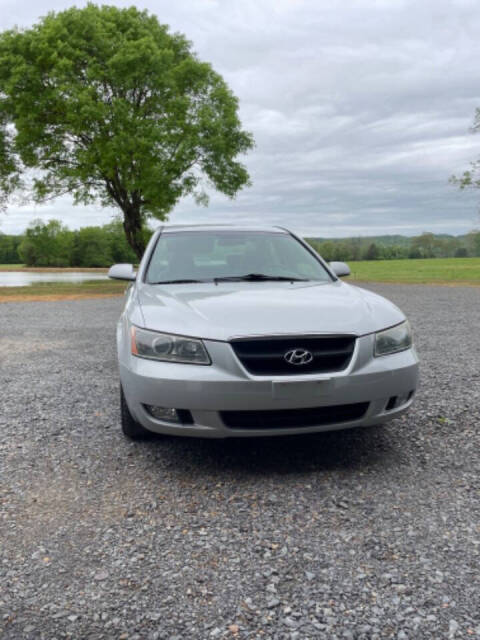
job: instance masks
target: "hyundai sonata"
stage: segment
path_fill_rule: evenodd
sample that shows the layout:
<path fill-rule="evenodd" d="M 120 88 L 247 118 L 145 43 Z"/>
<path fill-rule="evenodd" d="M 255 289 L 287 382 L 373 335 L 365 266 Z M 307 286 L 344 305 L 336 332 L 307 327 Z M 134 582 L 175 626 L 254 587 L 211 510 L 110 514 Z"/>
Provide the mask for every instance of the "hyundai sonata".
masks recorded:
<path fill-rule="evenodd" d="M 126 436 L 138 440 L 150 432 L 215 438 L 306 433 L 383 423 L 404 413 L 412 403 L 418 380 L 418 359 L 413 345 L 411 329 L 405 315 L 390 301 L 369 291 L 342 282 L 338 277 L 350 274 L 346 263 L 327 263 L 302 239 L 282 228 L 260 228 L 199 225 L 162 227 L 153 234 L 136 274 L 132 265 L 114 265 L 108 273 L 111 278 L 130 280 L 125 306 L 116 330 L 121 384 L 120 392 L 122 429 Z"/>

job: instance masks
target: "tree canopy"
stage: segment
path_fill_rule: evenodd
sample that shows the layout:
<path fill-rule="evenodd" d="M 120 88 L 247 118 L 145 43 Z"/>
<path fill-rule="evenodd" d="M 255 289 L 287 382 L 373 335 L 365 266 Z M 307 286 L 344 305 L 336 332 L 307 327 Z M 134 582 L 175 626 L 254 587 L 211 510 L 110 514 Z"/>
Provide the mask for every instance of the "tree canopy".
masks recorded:
<path fill-rule="evenodd" d="M 116 262 L 136 262 L 136 256 L 128 244 L 120 222 L 114 221 L 101 227 L 96 226 L 84 227 L 79 230 L 72 231 L 53 218 L 47 222 L 38 219 L 32 221 L 22 237 L 0 236 L 0 262 L 24 262 L 27 266 L 44 267 L 107 267 Z M 16 251 L 14 255 L 5 240 L 10 238 L 14 239 Z M 151 235 L 151 230 L 146 230 L 147 235 Z"/>
<path fill-rule="evenodd" d="M 172 33 L 152 15 L 133 7 L 127 9 L 89 4 L 83 9 L 73 8 L 59 13 L 51 13 L 27 30 L 14 29 L 0 33 L 0 195 L 5 201 L 20 188 L 38 203 L 69 192 L 77 203 L 97 203 L 121 208 L 126 238 L 138 257 L 143 253 L 145 242 L 145 221 L 151 216 L 163 220 L 182 196 L 192 193 L 199 202 L 207 202 L 205 187 L 210 186 L 231 197 L 250 180 L 246 168 L 235 158 L 253 147 L 253 137 L 241 128 L 237 100 L 222 78 L 210 65 L 199 60 L 184 36 Z"/>

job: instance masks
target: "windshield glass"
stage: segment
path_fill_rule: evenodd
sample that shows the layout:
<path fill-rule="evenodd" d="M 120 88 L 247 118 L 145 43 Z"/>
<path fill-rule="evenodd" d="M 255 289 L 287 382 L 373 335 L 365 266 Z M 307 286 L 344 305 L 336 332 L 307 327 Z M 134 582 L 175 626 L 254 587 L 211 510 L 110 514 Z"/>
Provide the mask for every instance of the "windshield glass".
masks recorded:
<path fill-rule="evenodd" d="M 321 264 L 302 244 L 289 234 L 280 232 L 242 231 L 232 230 L 164 232 L 159 238 L 150 261 L 146 277 L 146 283 L 157 283 L 177 281 L 211 281 L 215 279 L 250 277 L 259 275 L 271 278 L 309 280 L 329 282 L 333 280 Z"/>

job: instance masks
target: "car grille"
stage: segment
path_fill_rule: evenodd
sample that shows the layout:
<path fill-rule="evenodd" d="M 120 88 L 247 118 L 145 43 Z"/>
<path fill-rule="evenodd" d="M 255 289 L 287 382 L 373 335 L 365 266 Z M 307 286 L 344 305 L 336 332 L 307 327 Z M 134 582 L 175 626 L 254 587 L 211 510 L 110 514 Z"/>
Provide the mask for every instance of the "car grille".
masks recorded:
<path fill-rule="evenodd" d="M 299 409 L 273 410 L 255 410 L 221 411 L 220 415 L 225 425 L 233 429 L 258 429 L 299 428 L 342 423 L 360 419 L 367 413 L 369 402 L 352 404 Z"/>
<path fill-rule="evenodd" d="M 231 341 L 232 347 L 247 371 L 255 375 L 299 375 L 317 373 L 324 373 L 341 371 L 347 367 L 351 359 L 355 344 L 355 336 L 292 336 L 290 337 L 278 337 L 238 339 Z M 291 364 L 285 359 L 285 355 L 292 350 L 306 350 L 314 357 L 310 362 L 303 364 Z"/>

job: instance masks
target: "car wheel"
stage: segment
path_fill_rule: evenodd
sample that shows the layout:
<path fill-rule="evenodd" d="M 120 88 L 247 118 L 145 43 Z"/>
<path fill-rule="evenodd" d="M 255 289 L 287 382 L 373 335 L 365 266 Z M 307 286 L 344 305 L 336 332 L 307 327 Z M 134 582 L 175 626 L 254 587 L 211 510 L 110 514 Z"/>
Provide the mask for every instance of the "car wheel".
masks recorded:
<path fill-rule="evenodd" d="M 123 389 L 120 385 L 120 398 L 121 420 L 121 426 L 123 434 L 131 440 L 143 440 L 148 439 L 151 435 L 150 431 L 141 426 L 133 417 L 131 414 L 125 399 Z"/>

